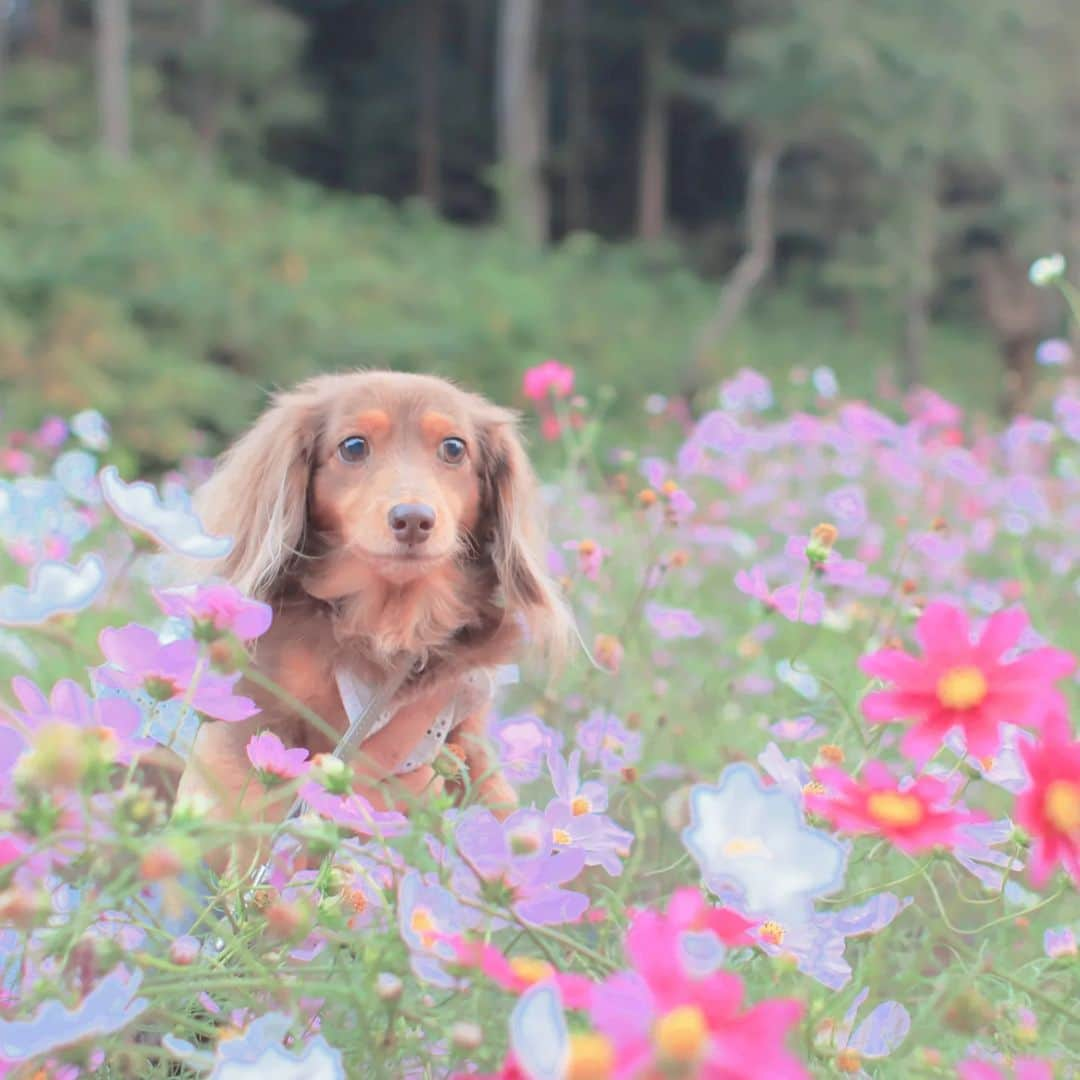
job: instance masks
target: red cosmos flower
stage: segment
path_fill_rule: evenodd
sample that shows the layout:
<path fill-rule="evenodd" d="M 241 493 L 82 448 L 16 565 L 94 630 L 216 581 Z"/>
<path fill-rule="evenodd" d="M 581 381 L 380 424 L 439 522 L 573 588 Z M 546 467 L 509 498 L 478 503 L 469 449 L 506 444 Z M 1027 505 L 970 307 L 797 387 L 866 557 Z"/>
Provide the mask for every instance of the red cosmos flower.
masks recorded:
<path fill-rule="evenodd" d="M 1045 722 L 1043 739 L 1036 743 L 1021 741 L 1018 747 L 1032 784 L 1017 795 L 1015 809 L 1015 820 L 1032 835 L 1034 842 L 1030 865 L 1031 880 L 1041 887 L 1059 862 L 1076 884 L 1080 886 L 1080 741 L 1073 740 L 1065 712 L 1053 711 Z"/>
<path fill-rule="evenodd" d="M 985 815 L 949 806 L 950 792 L 946 783 L 931 777 L 921 777 L 902 790 L 896 776 L 879 760 L 865 764 L 861 781 L 857 781 L 841 770 L 829 767 L 814 769 L 814 776 L 828 789 L 826 794 L 805 793 L 804 797 L 807 808 L 827 820 L 842 832 L 857 835 L 870 834 L 883 836 L 907 854 L 915 854 L 940 846 L 950 847 L 957 841 L 956 831 L 959 826 L 985 820 Z"/>
<path fill-rule="evenodd" d="M 901 750 L 920 765 L 932 756 L 952 728 L 961 727 L 968 752 L 978 758 L 992 757 L 1001 746 L 1000 723 L 1005 722 L 1038 727 L 1049 704 L 1060 701 L 1060 694 L 1050 683 L 1073 672 L 1076 659 L 1068 652 L 1048 647 L 1036 648 L 1007 663 L 1001 657 L 1017 644 L 1029 621 L 1021 608 L 998 613 L 989 619 L 978 642 L 972 643 L 967 616 L 957 607 L 939 601 L 928 606 L 915 628 L 925 656 L 919 659 L 900 650 L 885 649 L 861 658 L 860 666 L 865 673 L 892 683 L 892 688 L 867 694 L 862 703 L 863 714 L 872 722 L 915 720 L 902 741 Z"/>

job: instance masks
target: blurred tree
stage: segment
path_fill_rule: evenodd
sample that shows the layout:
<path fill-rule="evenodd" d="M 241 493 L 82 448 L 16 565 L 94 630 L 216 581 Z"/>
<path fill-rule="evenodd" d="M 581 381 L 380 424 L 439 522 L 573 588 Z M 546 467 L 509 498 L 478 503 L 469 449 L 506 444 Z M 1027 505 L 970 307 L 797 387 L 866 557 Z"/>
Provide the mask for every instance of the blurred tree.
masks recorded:
<path fill-rule="evenodd" d="M 547 85 L 542 42 L 542 0 L 500 0 L 497 57 L 496 109 L 499 155 L 501 210 L 505 222 L 529 244 L 539 246 L 546 241 L 549 225 L 549 202 L 544 172 L 547 148 Z"/>
<path fill-rule="evenodd" d="M 130 15 L 128 0 L 95 0 L 96 56 L 96 69 L 102 145 L 106 152 L 119 159 L 129 158 L 131 150 L 131 123 L 129 81 Z"/>
<path fill-rule="evenodd" d="M 420 195 L 437 211 L 441 205 L 441 80 L 442 26 L 444 11 L 444 0 L 421 0 L 417 54 L 418 64 L 417 80 L 419 101 L 417 129 L 417 185 Z"/>

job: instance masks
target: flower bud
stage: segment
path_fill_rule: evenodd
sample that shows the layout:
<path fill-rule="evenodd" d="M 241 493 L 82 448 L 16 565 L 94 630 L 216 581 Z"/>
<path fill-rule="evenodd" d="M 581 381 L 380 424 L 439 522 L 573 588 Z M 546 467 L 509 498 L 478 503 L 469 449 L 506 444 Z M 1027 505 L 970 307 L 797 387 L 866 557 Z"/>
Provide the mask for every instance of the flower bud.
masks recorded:
<path fill-rule="evenodd" d="M 1067 266 L 1065 256 L 1059 253 L 1055 253 L 1035 260 L 1030 266 L 1028 276 L 1032 284 L 1038 287 L 1047 287 L 1057 284 L 1064 279 Z"/>
<path fill-rule="evenodd" d="M 836 1067 L 839 1072 L 851 1074 L 858 1073 L 861 1069 L 861 1056 L 858 1051 L 851 1048 L 843 1048 L 837 1054 L 835 1060 Z"/>
<path fill-rule="evenodd" d="M 613 673 L 618 673 L 624 656 L 624 649 L 618 638 L 608 634 L 598 634 L 595 639 L 593 648 L 595 659 L 600 666 Z"/>
<path fill-rule="evenodd" d="M 649 488 L 638 491 L 637 500 L 640 506 L 647 508 L 652 506 L 657 502 L 658 498 L 657 493 Z"/>
<path fill-rule="evenodd" d="M 200 950 L 200 942 L 193 935 L 183 935 L 172 942 L 169 948 L 169 957 L 172 962 L 180 966 L 189 966 L 197 960 Z"/>
<path fill-rule="evenodd" d="M 314 922 L 314 914 L 309 904 L 303 900 L 285 901 L 279 899 L 266 908 L 265 915 L 268 933 L 273 937 L 283 940 L 292 940 L 306 936 Z"/>
<path fill-rule="evenodd" d="M 403 982 L 397 975 L 387 972 L 382 972 L 377 975 L 375 984 L 378 997 L 382 1000 L 387 1002 L 396 1001 L 401 995 L 403 991 Z"/>
<path fill-rule="evenodd" d="M 196 863 L 199 857 L 198 847 L 191 838 L 183 835 L 176 835 L 156 844 L 143 854 L 139 867 L 139 876 L 146 881 L 159 881 L 176 877 Z"/>
<path fill-rule="evenodd" d="M 453 1046 L 459 1050 L 468 1051 L 474 1051 L 483 1045 L 484 1036 L 482 1028 L 477 1024 L 468 1022 L 457 1022 L 450 1028 L 450 1038 Z"/>
<path fill-rule="evenodd" d="M 312 765 L 315 771 L 314 779 L 321 783 L 329 793 L 339 795 L 349 795 L 352 791 L 354 776 L 352 769 L 344 762 L 330 754 L 318 754 L 312 760 Z"/>
<path fill-rule="evenodd" d="M 805 551 L 806 558 L 814 566 L 822 565 L 827 559 L 838 537 L 838 531 L 835 525 L 828 523 L 820 523 L 812 529 Z"/>
<path fill-rule="evenodd" d="M 434 772 L 445 779 L 454 780 L 468 774 L 468 770 L 464 749 L 456 744 L 446 744 L 438 755 L 432 765 Z"/>

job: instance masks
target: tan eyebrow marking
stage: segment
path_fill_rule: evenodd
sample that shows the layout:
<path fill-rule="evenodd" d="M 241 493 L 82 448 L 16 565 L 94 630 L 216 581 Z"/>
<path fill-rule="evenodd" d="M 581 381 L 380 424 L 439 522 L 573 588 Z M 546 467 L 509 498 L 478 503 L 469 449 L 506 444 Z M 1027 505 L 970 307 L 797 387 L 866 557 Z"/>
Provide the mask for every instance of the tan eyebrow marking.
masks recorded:
<path fill-rule="evenodd" d="M 445 414 L 434 411 L 428 411 L 423 414 L 420 421 L 420 427 L 425 439 L 432 441 L 438 441 L 458 432 L 458 426 L 454 420 Z"/>
<path fill-rule="evenodd" d="M 370 409 L 357 414 L 354 420 L 356 428 L 356 434 L 368 437 L 377 437 L 387 434 L 392 426 L 391 418 L 387 412 L 381 409 Z"/>

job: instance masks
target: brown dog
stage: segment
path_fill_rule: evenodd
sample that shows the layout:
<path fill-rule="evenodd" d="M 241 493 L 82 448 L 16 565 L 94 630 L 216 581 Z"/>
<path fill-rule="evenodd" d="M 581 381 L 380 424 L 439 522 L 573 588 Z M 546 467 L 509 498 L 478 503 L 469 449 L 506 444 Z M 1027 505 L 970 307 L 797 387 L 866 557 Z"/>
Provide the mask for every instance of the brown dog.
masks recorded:
<path fill-rule="evenodd" d="M 487 757 L 483 737 L 491 690 L 490 669 L 510 659 L 526 636 L 537 647 L 559 652 L 569 639 L 571 620 L 546 569 L 534 477 L 516 433 L 514 414 L 436 377 L 386 372 L 361 372 L 317 377 L 275 398 L 272 406 L 226 454 L 195 502 L 208 530 L 234 538 L 234 549 L 210 571 L 274 607 L 273 626 L 254 648 L 254 667 L 341 733 L 360 702 L 408 676 L 361 747 L 362 793 L 379 807 L 393 803 L 392 785 L 414 795 L 440 783 L 431 766 L 445 738 L 458 746 L 486 804 L 508 813 L 515 793 Z M 266 807 L 265 793 L 252 779 L 244 747 L 259 730 L 272 730 L 285 744 L 332 752 L 335 741 L 268 690 L 248 680 L 240 688 L 258 702 L 262 713 L 242 723 L 207 722 L 202 726 L 180 784 L 179 796 L 208 795 L 220 819 L 257 806 L 272 819 L 286 813 L 286 801 Z"/>

